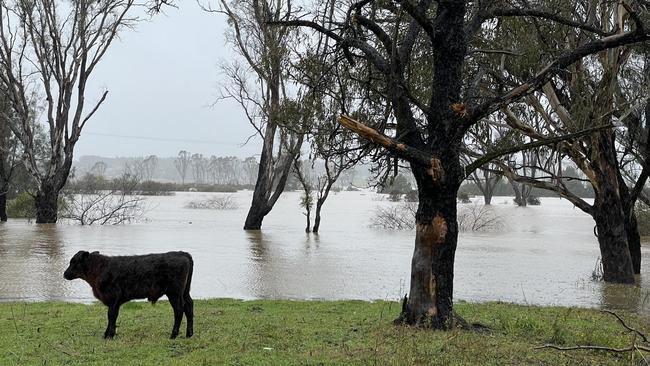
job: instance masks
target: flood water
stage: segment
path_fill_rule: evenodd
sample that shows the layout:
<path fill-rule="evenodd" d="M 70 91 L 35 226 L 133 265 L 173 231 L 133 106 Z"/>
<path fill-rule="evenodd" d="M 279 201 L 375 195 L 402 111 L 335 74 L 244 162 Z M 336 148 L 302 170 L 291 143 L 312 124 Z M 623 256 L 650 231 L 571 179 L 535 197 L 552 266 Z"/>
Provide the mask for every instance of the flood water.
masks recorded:
<path fill-rule="evenodd" d="M 409 231 L 388 231 L 369 228 L 370 217 L 377 206 L 394 204 L 376 199 L 378 195 L 368 192 L 341 192 L 331 196 L 324 209 L 320 235 L 304 234 L 304 217 L 298 207 L 299 193 L 286 193 L 265 221 L 262 232 L 244 232 L 242 227 L 252 192 L 240 192 L 232 195 L 241 208 L 227 211 L 189 209 L 185 207 L 188 202 L 224 194 L 178 193 L 171 197 L 147 197 L 148 213 L 146 222 L 117 226 L 81 226 L 63 223 L 55 225 L 35 225 L 23 220 L 13 220 L 0 226 L 0 301 L 34 301 L 57 300 L 86 302 L 94 301 L 89 286 L 81 280 L 65 281 L 62 276 L 71 256 L 79 250 L 98 251 L 110 255 L 120 255 L 183 250 L 193 254 L 195 264 L 192 292 L 194 298 L 224 297 L 245 299 L 264 298 L 314 299 L 398 299 L 407 292 L 414 233 Z M 645 243 L 642 250 L 644 265 L 638 286 L 607 285 L 590 280 L 599 255 L 592 219 L 563 199 L 542 197 L 542 206 L 521 208 L 513 206 L 511 198 L 494 197 L 492 208 L 502 221 L 502 228 L 495 232 L 461 233 L 456 258 L 455 299 L 476 302 L 497 300 L 528 304 L 577 306 L 623 309 L 650 314 L 650 247 Z"/>

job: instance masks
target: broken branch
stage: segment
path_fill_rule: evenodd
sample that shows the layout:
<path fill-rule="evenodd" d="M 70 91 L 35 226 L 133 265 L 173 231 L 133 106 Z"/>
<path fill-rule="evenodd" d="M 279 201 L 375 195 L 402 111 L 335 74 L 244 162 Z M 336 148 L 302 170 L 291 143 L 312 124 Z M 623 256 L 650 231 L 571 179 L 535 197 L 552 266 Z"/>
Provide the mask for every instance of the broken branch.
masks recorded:
<path fill-rule="evenodd" d="M 412 147 L 385 135 L 370 127 L 347 116 L 343 115 L 339 118 L 339 123 L 344 127 L 354 132 L 363 138 L 383 147 L 387 150 L 394 153 L 399 157 L 412 163 L 422 166 L 427 167 L 431 176 L 436 180 L 440 180 L 444 172 L 440 160 L 428 153 Z"/>

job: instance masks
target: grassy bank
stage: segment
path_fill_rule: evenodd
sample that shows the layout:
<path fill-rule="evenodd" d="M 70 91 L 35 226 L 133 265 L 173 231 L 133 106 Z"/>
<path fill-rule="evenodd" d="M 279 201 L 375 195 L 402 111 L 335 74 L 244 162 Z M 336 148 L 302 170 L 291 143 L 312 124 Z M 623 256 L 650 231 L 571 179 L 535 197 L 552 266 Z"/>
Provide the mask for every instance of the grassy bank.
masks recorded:
<path fill-rule="evenodd" d="M 621 347 L 629 346 L 631 337 L 612 316 L 593 310 L 531 307 L 497 303 L 475 304 L 457 303 L 457 311 L 469 321 L 482 323 L 492 328 L 492 334 L 484 335 L 465 331 L 437 332 L 393 326 L 390 321 L 397 316 L 400 304 L 387 302 L 370 303 L 357 301 L 330 302 L 280 301 L 243 301 L 221 299 L 195 302 L 195 337 L 184 339 L 184 322 L 181 337 L 173 341 L 168 339 L 172 323 L 172 312 L 168 303 L 162 301 L 154 306 L 144 302 L 130 303 L 121 308 L 116 339 L 107 342 L 101 338 L 106 324 L 106 309 L 102 304 L 88 305 L 60 303 L 0 304 L 0 365 L 54 364 L 161 365 L 210 365 L 223 364 L 246 365 L 257 364 L 266 365 L 303 364 L 315 365 L 350 364 L 514 365 L 592 365 L 637 364 L 642 358 L 638 355 L 585 351 L 534 350 L 533 347 L 548 343 L 564 345 L 587 344 Z M 622 313 L 627 322 L 650 335 L 650 319 Z"/>

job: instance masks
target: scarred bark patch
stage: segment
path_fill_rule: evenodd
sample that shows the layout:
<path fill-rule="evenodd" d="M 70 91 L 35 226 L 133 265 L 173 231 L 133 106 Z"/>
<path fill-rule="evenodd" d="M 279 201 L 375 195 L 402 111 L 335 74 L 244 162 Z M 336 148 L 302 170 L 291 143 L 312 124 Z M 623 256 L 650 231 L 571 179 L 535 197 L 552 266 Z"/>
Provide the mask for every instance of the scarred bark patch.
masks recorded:
<path fill-rule="evenodd" d="M 466 117 L 467 113 L 468 113 L 466 105 L 462 103 L 455 103 L 451 105 L 451 107 L 452 111 L 459 117 L 463 118 Z"/>
<path fill-rule="evenodd" d="M 435 158 L 432 158 L 430 163 L 430 167 L 427 171 L 429 175 L 433 178 L 434 181 L 437 181 L 441 179 L 443 175 L 443 170 L 442 165 L 439 159 Z"/>
<path fill-rule="evenodd" d="M 439 214 L 435 216 L 430 224 L 417 224 L 417 230 L 422 242 L 432 246 L 435 245 L 440 245 L 444 243 L 446 238 L 447 230 L 447 223 L 443 217 Z"/>

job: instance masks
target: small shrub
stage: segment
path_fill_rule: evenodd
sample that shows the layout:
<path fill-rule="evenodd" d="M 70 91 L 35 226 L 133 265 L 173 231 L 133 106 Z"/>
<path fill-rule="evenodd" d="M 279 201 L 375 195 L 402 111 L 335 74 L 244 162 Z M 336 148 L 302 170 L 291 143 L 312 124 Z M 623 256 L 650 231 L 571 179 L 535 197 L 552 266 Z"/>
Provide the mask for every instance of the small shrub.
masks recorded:
<path fill-rule="evenodd" d="M 186 208 L 195 209 L 202 209 L 225 210 L 233 210 L 239 207 L 236 201 L 232 195 L 227 195 L 223 196 L 215 197 L 198 201 L 191 201 L 186 204 Z"/>
<path fill-rule="evenodd" d="M 33 196 L 26 192 L 22 192 L 24 193 L 19 194 L 15 199 L 11 200 L 7 203 L 7 213 L 8 217 L 13 218 L 26 218 L 30 219 L 35 217 L 35 200 Z"/>
<path fill-rule="evenodd" d="M 460 202 L 463 203 L 470 203 L 471 201 L 468 193 L 466 192 L 459 192 L 457 197 Z"/>
<path fill-rule="evenodd" d="M 36 217 L 35 199 L 29 192 L 22 192 L 14 199 L 7 202 L 7 216 L 11 218 L 19 218 L 32 219 Z M 58 209 L 59 213 L 67 210 L 68 202 L 62 193 L 58 200 Z"/>
<path fill-rule="evenodd" d="M 500 219 L 489 206 L 481 205 L 475 203 L 472 205 L 468 205 L 459 210 L 457 217 L 460 231 L 495 231 L 501 229 L 503 224 Z"/>
<path fill-rule="evenodd" d="M 139 191 L 138 194 L 148 196 L 170 196 L 174 194 L 172 190 L 173 190 L 173 185 L 158 182 L 149 180 L 139 183 L 138 188 Z"/>
<path fill-rule="evenodd" d="M 532 195 L 531 195 L 527 197 L 527 204 L 533 206 L 541 205 L 541 202 L 539 197 Z"/>
<path fill-rule="evenodd" d="M 378 206 L 371 220 L 370 227 L 379 229 L 392 230 L 413 230 L 415 227 L 415 214 L 417 210 L 417 204 L 409 202 L 393 206 Z"/>
<path fill-rule="evenodd" d="M 407 202 L 417 202 L 419 201 L 418 192 L 417 190 L 412 190 L 405 194 L 404 200 Z"/>
<path fill-rule="evenodd" d="M 398 202 L 402 200 L 402 193 L 397 191 L 391 191 L 388 197 L 389 201 L 394 202 Z"/>
<path fill-rule="evenodd" d="M 398 174 L 397 176 L 390 178 L 388 182 L 381 188 L 379 193 L 387 193 L 391 194 L 393 192 L 397 192 L 401 194 L 405 194 L 412 190 L 411 184 L 406 176 L 402 174 Z"/>

